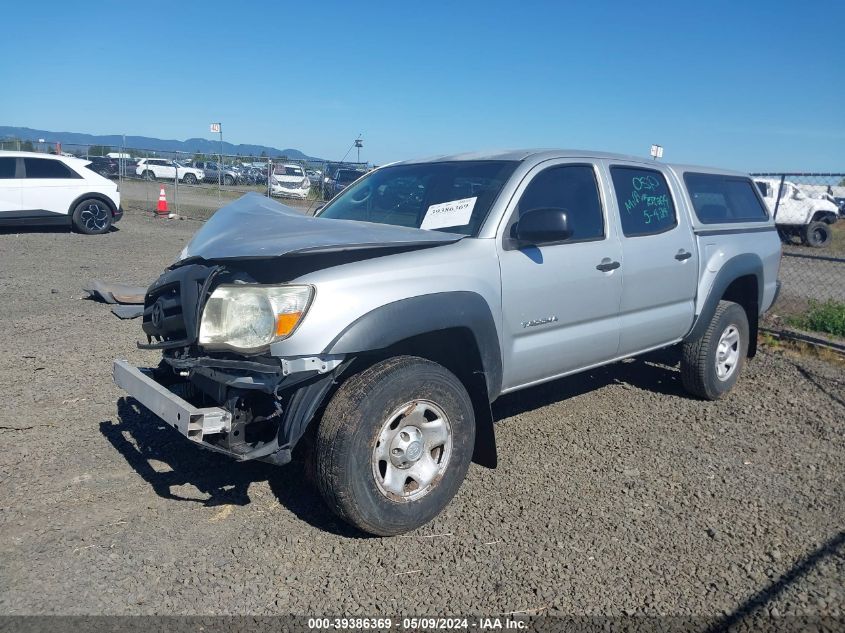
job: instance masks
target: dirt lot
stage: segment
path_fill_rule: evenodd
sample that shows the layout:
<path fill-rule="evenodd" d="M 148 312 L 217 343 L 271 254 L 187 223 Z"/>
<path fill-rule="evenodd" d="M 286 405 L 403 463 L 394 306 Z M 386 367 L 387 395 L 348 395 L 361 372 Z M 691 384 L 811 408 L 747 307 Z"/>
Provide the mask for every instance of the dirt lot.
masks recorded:
<path fill-rule="evenodd" d="M 144 613 L 450 614 L 669 614 L 735 618 L 751 612 L 843 615 L 845 608 L 845 382 L 841 366 L 764 350 L 751 362 L 733 395 L 716 404 L 685 397 L 672 353 L 621 363 L 503 398 L 495 406 L 501 466 L 494 472 L 473 465 L 461 491 L 442 516 L 416 533 L 393 539 L 365 538 L 335 521 L 305 482 L 300 468 L 236 463 L 196 449 L 121 394 L 110 379 L 112 358 L 121 357 L 143 366 L 157 362 L 156 354 L 135 350 L 140 324 L 116 319 L 104 305 L 81 299 L 81 284 L 92 277 L 146 285 L 172 260 L 199 225 L 192 221 L 158 221 L 130 210 L 115 232 L 99 237 L 44 231 L 0 234 L 0 382 L 7 392 L 0 418 L 0 614 Z"/>

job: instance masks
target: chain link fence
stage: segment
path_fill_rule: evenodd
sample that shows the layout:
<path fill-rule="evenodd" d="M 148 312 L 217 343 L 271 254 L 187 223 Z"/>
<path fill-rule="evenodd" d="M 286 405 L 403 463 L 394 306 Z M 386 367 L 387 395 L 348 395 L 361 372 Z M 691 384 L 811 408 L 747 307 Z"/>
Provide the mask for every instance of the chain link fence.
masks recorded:
<path fill-rule="evenodd" d="M 796 173 L 780 172 L 752 174 L 759 190 L 774 216 L 783 249 L 780 272 L 781 292 L 775 305 L 767 316 L 765 325 L 776 332 L 802 331 L 845 340 L 845 219 L 845 173 Z"/>
<path fill-rule="evenodd" d="M 187 206 L 213 211 L 232 199 L 248 192 L 255 192 L 301 206 L 315 206 L 330 199 L 350 182 L 371 168 L 367 163 L 316 160 L 263 155 L 221 154 L 153 150 L 142 148 L 10 140 L 0 141 L 0 150 L 30 151 L 65 154 L 91 160 L 93 169 L 107 178 L 138 183 L 127 188 L 130 198 L 141 198 L 148 208 L 154 208 L 162 186 L 178 210 L 181 193 L 182 201 L 208 200 Z"/>

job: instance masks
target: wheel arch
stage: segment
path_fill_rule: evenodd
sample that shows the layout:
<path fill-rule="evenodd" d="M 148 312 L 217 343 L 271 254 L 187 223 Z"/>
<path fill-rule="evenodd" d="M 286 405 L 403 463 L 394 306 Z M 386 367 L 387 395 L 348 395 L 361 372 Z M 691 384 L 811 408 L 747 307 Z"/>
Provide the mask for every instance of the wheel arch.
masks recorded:
<path fill-rule="evenodd" d="M 78 204 L 87 199 L 95 199 L 105 203 L 108 207 L 114 218 L 117 213 L 117 208 L 113 201 L 106 195 L 99 192 L 89 192 L 75 198 L 69 206 L 68 212 L 68 216 L 72 216 Z"/>
<path fill-rule="evenodd" d="M 712 319 L 720 301 L 725 300 L 737 303 L 745 310 L 749 325 L 748 358 L 753 357 L 756 353 L 759 316 L 763 298 L 763 264 L 758 255 L 746 253 L 730 258 L 718 271 L 700 311 L 690 331 L 685 338 L 691 340 L 701 336 Z"/>
<path fill-rule="evenodd" d="M 473 458 L 476 463 L 493 468 L 497 462 L 491 403 L 500 393 L 502 381 L 502 361 L 498 333 L 489 305 L 478 293 L 464 291 L 455 291 L 407 298 L 380 307 L 356 319 L 327 346 L 323 353 L 355 356 L 355 365 L 371 364 L 388 357 L 405 354 L 422 357 L 442 365 L 457 376 L 465 386 L 472 400 L 476 421 L 476 440 Z"/>
<path fill-rule="evenodd" d="M 838 218 L 837 214 L 832 211 L 826 210 L 820 210 L 814 212 L 811 219 L 812 222 L 819 221 L 824 222 L 829 225 L 833 224 L 837 222 Z"/>

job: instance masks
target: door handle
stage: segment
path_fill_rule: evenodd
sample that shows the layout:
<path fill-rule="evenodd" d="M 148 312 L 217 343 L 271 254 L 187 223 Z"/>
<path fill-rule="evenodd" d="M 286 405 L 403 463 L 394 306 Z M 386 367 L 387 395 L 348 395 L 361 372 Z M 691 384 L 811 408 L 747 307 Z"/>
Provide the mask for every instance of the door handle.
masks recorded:
<path fill-rule="evenodd" d="M 604 258 L 601 263 L 595 267 L 600 271 L 605 272 L 609 272 L 618 268 L 622 265 L 617 261 L 612 261 L 608 258 Z"/>
<path fill-rule="evenodd" d="M 675 256 L 674 256 L 676 260 L 681 261 L 682 261 L 686 260 L 692 257 L 692 253 L 686 251 L 682 249 L 681 248 Z"/>

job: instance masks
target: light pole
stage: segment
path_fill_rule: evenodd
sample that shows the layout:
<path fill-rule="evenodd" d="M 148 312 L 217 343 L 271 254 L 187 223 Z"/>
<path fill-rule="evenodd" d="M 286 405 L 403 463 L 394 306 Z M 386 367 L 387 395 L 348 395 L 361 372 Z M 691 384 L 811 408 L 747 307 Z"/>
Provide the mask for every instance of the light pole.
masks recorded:
<path fill-rule="evenodd" d="M 359 135 L 359 137 L 355 140 L 354 146 L 357 148 L 357 161 L 360 165 L 360 150 L 363 146 L 363 142 Z"/>
<path fill-rule="evenodd" d="M 219 133 L 220 147 L 220 151 L 218 165 L 218 199 L 219 201 L 222 182 L 222 166 L 223 146 L 222 123 L 220 122 L 210 124 L 210 131 L 213 133 Z"/>

